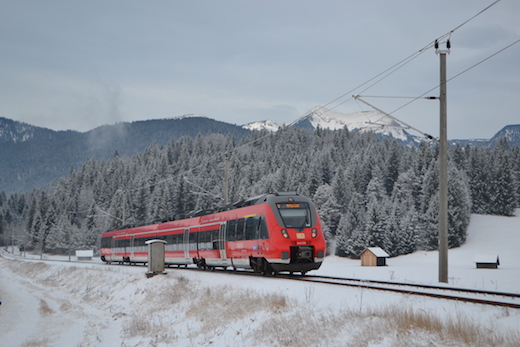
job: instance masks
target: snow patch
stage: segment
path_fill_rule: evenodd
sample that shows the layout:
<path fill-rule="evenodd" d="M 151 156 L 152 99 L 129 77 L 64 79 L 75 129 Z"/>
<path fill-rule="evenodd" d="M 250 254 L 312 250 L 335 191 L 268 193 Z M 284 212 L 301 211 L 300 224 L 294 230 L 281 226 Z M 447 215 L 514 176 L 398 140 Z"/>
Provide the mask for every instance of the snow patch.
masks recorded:
<path fill-rule="evenodd" d="M 243 125 L 242 127 L 249 130 L 267 130 L 273 132 L 275 132 L 279 130 L 282 126 L 276 123 L 271 120 L 266 120 L 262 121 L 253 122 Z"/>
<path fill-rule="evenodd" d="M 168 119 L 173 119 L 177 120 L 191 118 L 208 118 L 208 117 L 202 114 L 186 114 L 181 116 L 170 118 L 165 118 Z"/>

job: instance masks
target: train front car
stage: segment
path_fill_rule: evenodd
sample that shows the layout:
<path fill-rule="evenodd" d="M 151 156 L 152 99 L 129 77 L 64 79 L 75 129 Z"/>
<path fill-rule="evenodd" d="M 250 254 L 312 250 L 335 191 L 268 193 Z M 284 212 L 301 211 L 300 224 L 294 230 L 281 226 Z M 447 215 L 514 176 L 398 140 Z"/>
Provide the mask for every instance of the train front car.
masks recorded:
<path fill-rule="evenodd" d="M 311 270 L 318 269 L 323 261 L 326 251 L 326 244 L 317 210 L 311 200 L 303 196 L 293 193 L 278 193 L 267 195 L 265 201 L 268 205 L 272 216 L 266 220 L 270 238 L 264 250 L 264 257 L 274 272 L 299 272 L 303 274 Z"/>

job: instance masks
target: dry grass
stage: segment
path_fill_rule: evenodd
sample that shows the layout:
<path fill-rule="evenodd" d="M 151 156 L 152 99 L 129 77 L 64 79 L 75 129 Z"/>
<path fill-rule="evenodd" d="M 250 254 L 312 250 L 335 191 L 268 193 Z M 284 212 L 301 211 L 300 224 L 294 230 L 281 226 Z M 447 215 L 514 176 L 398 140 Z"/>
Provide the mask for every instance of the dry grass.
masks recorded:
<path fill-rule="evenodd" d="M 127 320 L 123 326 L 123 330 L 126 337 L 132 338 L 138 336 L 150 336 L 153 332 L 153 327 L 148 317 L 134 315 L 128 320 Z"/>
<path fill-rule="evenodd" d="M 40 338 L 36 339 L 33 339 L 22 344 L 21 347 L 42 347 L 51 346 L 49 339 L 45 338 Z"/>
<path fill-rule="evenodd" d="M 519 346 L 520 336 L 518 332 L 503 332 L 492 327 L 485 329 L 465 315 L 458 315 L 450 319 L 443 319 L 421 310 L 394 306 L 385 308 L 361 311 L 357 310 L 346 310 L 325 314 L 319 314 L 311 310 L 300 309 L 292 311 L 285 315 L 279 315 L 265 322 L 249 336 L 253 340 L 267 345 L 278 346 L 301 346 L 305 345 L 320 346 L 365 346 L 373 344 L 378 344 L 385 340 L 385 345 L 400 346 L 433 346 L 437 345 L 450 346 Z"/>
<path fill-rule="evenodd" d="M 53 310 L 48 306 L 47 302 L 41 299 L 40 298 L 39 310 L 40 314 L 44 315 L 49 315 L 54 313 L 54 310 Z"/>
<path fill-rule="evenodd" d="M 5 262 L 12 271 L 21 274 L 25 275 L 25 277 L 33 277 L 43 272 L 49 270 L 50 266 L 44 263 L 36 262 L 38 263 L 28 263 L 28 262 L 13 260 L 15 261 L 11 261 Z"/>
<path fill-rule="evenodd" d="M 410 308 L 393 307 L 377 311 L 377 315 L 386 322 L 387 331 L 394 328 L 399 334 L 404 336 L 413 335 L 418 332 L 431 336 L 436 341 L 441 341 L 457 345 L 470 346 L 519 346 L 520 336 L 517 332 L 503 333 L 494 326 L 483 327 L 465 314 L 458 314 L 449 318 L 445 319 L 433 315 L 421 310 L 414 310 Z"/>
<path fill-rule="evenodd" d="M 168 322 L 164 322 L 160 317 L 147 315 L 132 315 L 130 318 L 125 320 L 122 326 L 122 335 L 126 338 L 149 338 L 148 346 L 154 346 L 158 344 L 164 344 L 173 345 L 174 342 L 178 340 L 178 336 L 175 330 L 170 325 Z"/>

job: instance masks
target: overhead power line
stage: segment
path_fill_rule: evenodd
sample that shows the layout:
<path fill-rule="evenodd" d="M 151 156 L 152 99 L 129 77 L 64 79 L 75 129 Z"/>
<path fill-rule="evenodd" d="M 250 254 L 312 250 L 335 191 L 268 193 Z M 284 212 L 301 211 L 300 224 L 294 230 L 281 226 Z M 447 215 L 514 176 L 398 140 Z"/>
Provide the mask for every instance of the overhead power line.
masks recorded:
<path fill-rule="evenodd" d="M 346 92 L 319 108 L 326 108 L 349 95 L 349 98 L 339 103 L 327 110 L 327 111 L 331 111 L 343 104 L 353 99 L 351 96 L 353 92 L 363 87 L 372 82 L 375 82 L 356 94 L 361 94 L 379 83 L 412 61 L 420 55 L 432 47 L 437 42 L 442 43 L 442 40 L 450 37 L 456 31 L 501 1 L 502 0 L 497 0 L 492 3 L 474 15 L 451 30 L 431 41 L 420 49 L 370 79 Z"/>
<path fill-rule="evenodd" d="M 520 42 L 520 38 L 512 43 L 490 55 L 487 57 L 476 63 L 464 70 L 453 76 L 445 81 L 447 82 L 451 81 L 456 78 L 471 70 L 481 64 L 511 47 Z M 420 95 L 416 97 L 412 100 L 404 104 L 398 108 L 389 113 L 392 114 L 398 111 L 412 103 L 422 98 L 427 94 L 428 94 L 439 87 L 439 85 L 436 85 L 436 86 L 432 88 Z"/>

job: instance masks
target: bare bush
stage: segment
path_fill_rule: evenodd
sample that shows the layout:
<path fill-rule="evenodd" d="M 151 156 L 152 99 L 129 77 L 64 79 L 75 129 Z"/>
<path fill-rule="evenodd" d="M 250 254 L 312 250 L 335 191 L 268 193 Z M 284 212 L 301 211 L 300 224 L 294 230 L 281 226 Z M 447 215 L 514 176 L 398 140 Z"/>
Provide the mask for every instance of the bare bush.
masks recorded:
<path fill-rule="evenodd" d="M 40 298 L 39 310 L 40 314 L 45 315 L 49 315 L 55 312 L 54 311 L 48 306 L 47 302 L 41 299 Z"/>

